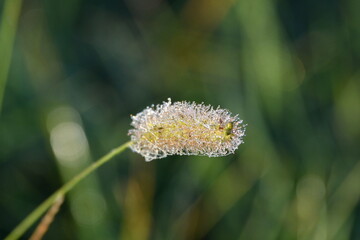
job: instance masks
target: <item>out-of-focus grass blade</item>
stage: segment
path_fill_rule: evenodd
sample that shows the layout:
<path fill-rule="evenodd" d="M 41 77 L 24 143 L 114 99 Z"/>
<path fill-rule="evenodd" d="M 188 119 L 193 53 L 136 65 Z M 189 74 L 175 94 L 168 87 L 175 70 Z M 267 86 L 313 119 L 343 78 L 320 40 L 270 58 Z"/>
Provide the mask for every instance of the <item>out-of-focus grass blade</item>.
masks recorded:
<path fill-rule="evenodd" d="M 47 122 L 46 130 L 44 135 L 49 136 L 49 142 L 54 154 L 55 159 L 63 181 L 66 182 L 81 170 L 91 164 L 91 155 L 87 138 L 82 123 L 80 115 L 71 105 L 65 93 L 63 85 L 65 76 L 56 46 L 50 39 L 44 23 L 44 16 L 42 10 L 37 10 L 27 16 L 25 25 L 27 28 L 22 29 L 21 41 L 25 57 L 25 61 L 31 78 L 32 84 L 39 99 L 40 116 L 43 123 Z M 69 195 L 69 202 L 70 208 L 75 224 L 77 237 L 80 239 L 112 239 L 112 234 L 108 222 L 108 215 L 107 206 L 101 192 L 98 180 L 95 175 L 91 175 L 77 186 Z"/>
<path fill-rule="evenodd" d="M 2 104 L 4 96 L 7 79 L 12 57 L 12 53 L 13 49 L 14 41 L 17 29 L 18 21 L 22 4 L 22 0 L 7 0 L 4 2 L 4 6 L 0 26 L 0 86 L 0 113 L 1 115 Z"/>

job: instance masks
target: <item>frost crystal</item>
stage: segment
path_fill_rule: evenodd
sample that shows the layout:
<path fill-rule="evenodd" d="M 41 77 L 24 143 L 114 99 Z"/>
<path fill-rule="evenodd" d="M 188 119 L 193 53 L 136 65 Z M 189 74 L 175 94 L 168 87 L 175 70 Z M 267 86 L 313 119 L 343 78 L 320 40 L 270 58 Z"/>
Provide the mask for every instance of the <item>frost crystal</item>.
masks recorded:
<path fill-rule="evenodd" d="M 145 157 L 146 161 L 163 158 L 169 155 L 203 155 L 211 157 L 215 157 L 224 156 L 233 153 L 243 141 L 246 125 L 242 122 L 237 115 L 232 116 L 228 110 L 219 108 L 214 109 L 212 106 L 208 105 L 192 103 L 184 101 L 172 103 L 169 97 L 168 102 L 147 108 L 133 117 L 131 125 L 135 128 L 128 131 L 133 143 L 131 149 Z"/>

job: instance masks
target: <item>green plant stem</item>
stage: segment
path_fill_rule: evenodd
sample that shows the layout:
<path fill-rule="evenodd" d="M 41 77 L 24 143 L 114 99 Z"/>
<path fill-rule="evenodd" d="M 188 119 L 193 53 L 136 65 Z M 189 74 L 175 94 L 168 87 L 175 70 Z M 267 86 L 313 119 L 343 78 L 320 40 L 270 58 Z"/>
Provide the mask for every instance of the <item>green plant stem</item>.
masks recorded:
<path fill-rule="evenodd" d="M 17 28 L 20 13 L 22 4 L 22 0 L 6 0 L 4 3 L 0 28 L 0 53 L 1 57 L 0 62 L 0 112 L 1 114 L 2 103 L 4 95 L 6 83 L 8 77 L 8 73 L 10 66 L 12 55 L 13 46 Z"/>
<path fill-rule="evenodd" d="M 63 196 L 79 183 L 83 179 L 95 170 L 111 159 L 115 156 L 119 154 L 129 147 L 133 143 L 130 141 L 114 149 L 110 152 L 92 164 L 81 172 L 68 182 L 55 192 L 49 197 L 40 205 L 34 210 L 4 239 L 7 240 L 13 240 L 17 239 L 22 236 L 27 229 L 31 227 L 34 222 L 38 220 L 45 212 L 59 197 Z"/>

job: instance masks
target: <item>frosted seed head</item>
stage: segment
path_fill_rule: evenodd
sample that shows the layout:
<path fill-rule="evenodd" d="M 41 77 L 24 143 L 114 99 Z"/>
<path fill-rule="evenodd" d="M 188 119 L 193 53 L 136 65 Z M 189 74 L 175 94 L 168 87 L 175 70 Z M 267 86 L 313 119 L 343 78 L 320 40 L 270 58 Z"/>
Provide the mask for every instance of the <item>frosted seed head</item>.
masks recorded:
<path fill-rule="evenodd" d="M 215 109 L 209 105 L 192 103 L 184 101 L 172 103 L 170 97 L 167 102 L 154 106 L 148 107 L 136 115 L 131 117 L 133 129 L 129 129 L 129 134 L 133 143 L 131 149 L 145 157 L 146 161 L 163 158 L 169 155 L 201 155 L 213 157 L 225 156 L 234 152 L 243 141 L 246 125 L 239 119 L 238 115 L 232 116 L 228 110 L 218 107 Z"/>

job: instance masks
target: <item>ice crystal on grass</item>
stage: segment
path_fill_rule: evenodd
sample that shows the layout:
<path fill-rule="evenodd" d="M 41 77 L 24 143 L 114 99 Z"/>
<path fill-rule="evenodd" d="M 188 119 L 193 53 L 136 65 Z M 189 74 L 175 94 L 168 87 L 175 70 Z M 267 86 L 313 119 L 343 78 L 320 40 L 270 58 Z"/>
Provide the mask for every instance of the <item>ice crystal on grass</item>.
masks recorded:
<path fill-rule="evenodd" d="M 215 157 L 224 156 L 233 153 L 243 141 L 245 134 L 245 125 L 241 119 L 236 115 L 232 116 L 228 110 L 217 107 L 216 109 L 209 105 L 191 103 L 186 101 L 173 103 L 168 98 L 168 102 L 164 102 L 156 106 L 148 107 L 136 115 L 132 117 L 132 123 L 133 129 L 129 130 L 129 134 L 133 143 L 131 149 L 145 157 L 146 161 L 163 158 L 169 155 L 203 155 L 211 157 Z"/>

